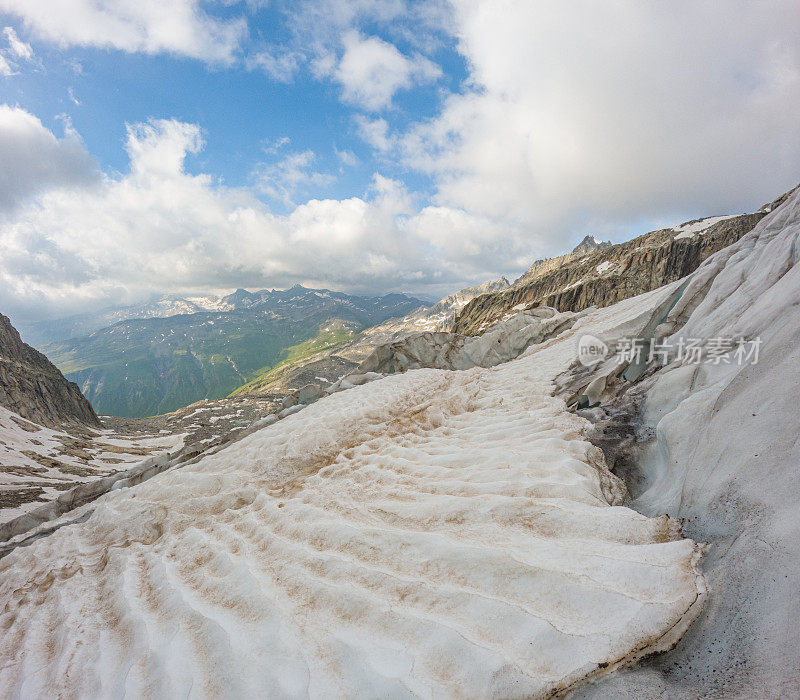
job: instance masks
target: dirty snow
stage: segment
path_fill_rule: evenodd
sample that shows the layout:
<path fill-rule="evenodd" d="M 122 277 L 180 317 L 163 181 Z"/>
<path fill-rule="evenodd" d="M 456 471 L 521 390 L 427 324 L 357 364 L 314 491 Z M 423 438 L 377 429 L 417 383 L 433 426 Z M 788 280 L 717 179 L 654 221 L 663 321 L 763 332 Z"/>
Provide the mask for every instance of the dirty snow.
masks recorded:
<path fill-rule="evenodd" d="M 149 456 L 179 449 L 183 443 L 183 435 L 122 437 L 108 430 L 84 430 L 77 434 L 46 428 L 26 420 L 5 408 L 0 406 L 0 523 L 6 522 L 46 502 L 54 499 L 68 489 L 80 483 L 125 470 Z"/>
<path fill-rule="evenodd" d="M 566 687 L 673 644 L 700 609 L 705 585 L 696 568 L 701 550 L 669 518 L 647 518 L 621 505 L 623 485 L 605 469 L 601 453 L 584 439 L 585 420 L 566 412 L 562 399 L 551 397 L 551 379 L 573 360 L 576 327 L 589 332 L 641 316 L 637 303 L 623 303 L 580 321 L 561 337 L 493 369 L 454 371 L 423 369 L 388 377 L 333 395 L 206 458 L 97 499 L 87 522 L 67 526 L 0 559 L 0 684 L 11 696 L 122 695 L 253 697 L 533 697 Z"/>

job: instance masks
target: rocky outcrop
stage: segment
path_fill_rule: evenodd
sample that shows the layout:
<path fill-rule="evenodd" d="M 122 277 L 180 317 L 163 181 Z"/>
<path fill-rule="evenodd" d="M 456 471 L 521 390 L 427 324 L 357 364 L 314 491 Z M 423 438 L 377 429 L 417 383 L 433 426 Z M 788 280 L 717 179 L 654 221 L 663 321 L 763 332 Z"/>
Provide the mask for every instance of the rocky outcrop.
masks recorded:
<path fill-rule="evenodd" d="M 422 307 L 403 317 L 394 318 L 366 330 L 352 343 L 337 353 L 358 363 L 362 361 L 376 348 L 415 333 L 434 333 L 451 331 L 459 313 L 469 301 L 481 295 L 494 293 L 507 289 L 511 286 L 505 276 L 495 280 L 491 280 L 479 285 L 462 289 L 442 299 L 431 307 Z"/>
<path fill-rule="evenodd" d="M 0 404 L 26 419 L 48 427 L 58 427 L 66 423 L 76 423 L 100 427 L 100 422 L 90 404 L 81 393 L 77 385 L 66 380 L 59 370 L 41 353 L 23 342 L 8 318 L 0 313 Z"/>
<path fill-rule="evenodd" d="M 574 260 L 578 259 L 595 252 L 612 246 L 611 241 L 599 241 L 593 237 L 588 235 L 571 251 L 563 255 L 554 258 L 537 260 L 529 267 L 527 271 L 514 282 L 515 286 L 529 283 L 533 280 L 547 273 L 557 269 Z"/>
<path fill-rule="evenodd" d="M 510 289 L 477 297 L 464 307 L 453 326 L 452 331 L 473 336 L 484 332 L 490 325 L 516 311 L 539 306 L 552 307 L 560 311 L 579 311 L 593 306 L 604 307 L 668 284 L 693 272 L 706 258 L 737 241 L 752 229 L 768 213 L 785 201 L 788 193 L 754 213 L 696 220 L 674 228 L 650 232 L 628 242 L 599 248 L 586 254 L 576 254 L 581 245 L 569 254 L 550 260 L 536 262 Z"/>
<path fill-rule="evenodd" d="M 556 335 L 573 325 L 578 315 L 571 313 L 559 313 L 549 308 L 538 308 L 525 313 L 515 314 L 513 318 L 500 322 L 480 337 L 474 337 L 442 332 L 429 332 L 414 334 L 378 348 L 355 370 L 357 374 L 377 373 L 382 374 L 394 374 L 413 369 L 428 368 L 454 370 L 463 370 L 478 367 L 488 368 L 514 359 L 531 346 Z"/>

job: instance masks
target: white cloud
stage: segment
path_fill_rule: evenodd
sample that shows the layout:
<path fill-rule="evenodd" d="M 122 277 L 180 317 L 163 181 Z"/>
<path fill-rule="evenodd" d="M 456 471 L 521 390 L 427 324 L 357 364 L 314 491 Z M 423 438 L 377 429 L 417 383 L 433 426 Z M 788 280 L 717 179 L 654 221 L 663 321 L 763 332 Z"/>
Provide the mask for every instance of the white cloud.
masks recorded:
<path fill-rule="evenodd" d="M 9 51 L 20 60 L 29 61 L 33 59 L 33 52 L 30 45 L 20 40 L 12 27 L 5 27 L 3 32 L 9 44 Z"/>
<path fill-rule="evenodd" d="M 296 52 L 286 49 L 276 49 L 268 51 L 262 51 L 248 56 L 245 60 L 246 67 L 251 70 L 259 70 L 278 82 L 288 83 L 292 81 L 300 67 L 301 56 Z"/>
<path fill-rule="evenodd" d="M 437 249 L 437 257 L 447 261 L 462 279 L 485 280 L 497 275 L 498 271 L 507 271 L 528 267 L 531 262 L 531 245 L 525 241 L 524 233 L 521 227 L 507 228 L 500 233 L 496 220 L 479 216 L 465 210 L 438 206 L 426 206 L 406 222 L 406 230 L 413 233 L 414 237 L 425 241 Z"/>
<path fill-rule="evenodd" d="M 334 146 L 334 150 L 337 157 L 343 166 L 352 167 L 358 165 L 360 161 L 358 157 L 351 151 L 346 149 L 340 150 Z"/>
<path fill-rule="evenodd" d="M 399 90 L 407 89 L 417 84 L 433 82 L 441 76 L 441 69 L 428 59 L 419 54 L 412 57 L 405 56 L 394 45 L 374 36 L 366 37 L 355 31 L 350 31 L 343 38 L 344 52 L 334 71 L 334 77 L 343 87 L 343 99 L 371 111 L 376 111 L 389 107 L 393 97 Z"/>
<path fill-rule="evenodd" d="M 242 18 L 227 20 L 216 18 L 203 11 L 199 0 L 172 0 L 165 2 L 133 0 L 0 0 L 0 10 L 20 17 L 27 30 L 40 38 L 64 46 L 85 46 L 108 47 L 130 52 L 138 52 L 150 54 L 169 53 L 200 59 L 212 63 L 231 64 L 247 31 L 246 21 Z"/>
<path fill-rule="evenodd" d="M 454 270 L 412 224 L 418 206 L 400 182 L 377 176 L 367 194 L 342 200 L 312 200 L 278 216 L 245 189 L 220 187 L 208 174 L 188 175 L 184 164 L 186 156 L 203 148 L 201 128 L 169 119 L 128 126 L 127 145 L 131 169 L 123 175 L 101 176 L 81 187 L 52 186 L 0 219 L 0 293 L 5 311 L 23 319 L 66 314 L 114 303 L 130 302 L 160 292 L 216 291 L 238 287 L 290 286 L 298 282 L 354 291 L 373 292 L 424 287 L 428 282 L 441 285 L 444 292 L 455 284 Z M 58 160 L 64 143 L 48 132 L 34 116 L 13 109 L 16 119 L 36 134 L 21 150 L 30 156 L 36 149 Z M 70 148 L 77 148 L 79 141 L 69 141 Z"/>
<path fill-rule="evenodd" d="M 172 120 L 160 119 L 147 122 L 127 125 L 126 150 L 130 158 L 132 175 L 140 182 L 151 181 L 166 181 L 183 173 L 185 157 L 189 154 L 198 153 L 204 146 L 202 132 L 199 126 Z"/>
<path fill-rule="evenodd" d="M 4 28 L 2 33 L 8 45 L 6 48 L 0 49 L 0 76 L 8 77 L 16 74 L 17 61 L 30 62 L 34 61 L 34 54 L 30 45 L 19 39 L 13 27 L 8 26 Z"/>
<path fill-rule="evenodd" d="M 369 145 L 381 152 L 385 153 L 393 149 L 396 144 L 396 139 L 389 133 L 389 125 L 387 121 L 380 117 L 374 118 L 370 118 L 364 115 L 357 115 L 354 117 L 359 136 Z"/>
<path fill-rule="evenodd" d="M 469 64 L 471 89 L 449 98 L 438 117 L 411 130 L 404 142 L 408 163 L 432 175 L 438 190 L 435 202 L 440 206 L 465 210 L 495 222 L 495 232 L 517 223 L 549 244 L 544 252 L 560 252 L 577 229 L 622 226 L 641 218 L 668 218 L 676 213 L 711 214 L 754 207 L 800 180 L 800 47 L 795 29 L 800 25 L 800 6 L 792 0 L 780 0 L 767 11 L 757 3 L 681 0 L 668 3 L 617 2 L 611 5 L 584 0 L 565 7 L 561 1 L 508 0 L 500 9 L 496 3 L 453 0 L 459 48 Z"/>
<path fill-rule="evenodd" d="M 87 154 L 80 138 L 71 128 L 67 121 L 64 138 L 58 138 L 34 116 L 20 108 L 0 104 L 0 215 L 21 205 L 27 200 L 52 188 L 81 188 L 96 182 L 98 178 L 92 158 Z"/>
<path fill-rule="evenodd" d="M 295 194 L 304 188 L 311 185 L 323 186 L 331 184 L 335 179 L 331 175 L 314 171 L 313 166 L 316 157 L 312 150 L 306 150 L 301 152 L 290 152 L 276 162 L 262 163 L 255 169 L 254 178 L 258 189 L 269 196 L 288 205 L 292 205 Z"/>

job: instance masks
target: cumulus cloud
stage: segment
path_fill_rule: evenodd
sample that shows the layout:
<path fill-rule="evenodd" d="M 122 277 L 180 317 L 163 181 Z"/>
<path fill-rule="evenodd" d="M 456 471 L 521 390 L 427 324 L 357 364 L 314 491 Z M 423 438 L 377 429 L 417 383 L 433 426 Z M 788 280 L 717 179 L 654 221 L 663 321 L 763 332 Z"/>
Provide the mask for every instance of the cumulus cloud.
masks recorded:
<path fill-rule="evenodd" d="M 454 285 L 458 271 L 443 258 L 434 241 L 427 239 L 423 225 L 413 224 L 419 204 L 400 182 L 376 175 L 368 192 L 342 200 L 312 200 L 278 216 L 246 189 L 221 187 L 208 174 L 188 174 L 184 160 L 204 147 L 201 128 L 174 120 L 155 120 L 128 126 L 126 144 L 131 166 L 123 175 L 102 176 L 80 188 L 55 185 L 41 192 L 0 221 L 0 292 L 6 311 L 25 319 L 66 314 L 111 303 L 128 303 L 157 292 L 219 291 L 239 287 L 290 286 L 295 283 L 315 284 L 353 291 L 374 292 L 439 285 L 444 293 Z M 58 158 L 60 140 L 46 130 L 35 117 L 20 110 L 5 110 L 38 135 L 39 143 L 28 142 L 26 154 L 38 148 Z"/>
<path fill-rule="evenodd" d="M 68 189 L 81 188 L 97 182 L 98 178 L 93 160 L 86 151 L 80 138 L 66 121 L 64 137 L 59 138 L 43 125 L 39 119 L 21 108 L 0 104 L 0 215 L 18 207 L 30 198 L 54 188 Z"/>
<path fill-rule="evenodd" d="M 113 48 L 129 52 L 139 52 L 148 54 L 169 53 L 203 60 L 212 63 L 228 64 L 232 62 L 247 31 L 246 21 L 242 18 L 224 20 L 214 17 L 203 11 L 199 0 L 171 0 L 167 2 L 142 2 L 138 0 L 30 0 L 0 0 L 0 10 L 19 17 L 27 30 L 39 38 L 65 46 L 88 46 Z"/>
<path fill-rule="evenodd" d="M 381 117 L 372 118 L 358 114 L 354 118 L 359 136 L 368 144 L 378 151 L 385 153 L 393 149 L 396 145 L 396 140 L 390 132 L 388 121 Z"/>
<path fill-rule="evenodd" d="M 371 111 L 376 111 L 389 107 L 393 97 L 399 90 L 407 89 L 416 84 L 431 82 L 442 76 L 440 68 L 420 54 L 410 57 L 404 55 L 394 45 L 374 36 L 364 36 L 356 31 L 349 31 L 343 39 L 344 52 L 334 71 L 334 77 L 343 86 L 343 99 Z"/>
<path fill-rule="evenodd" d="M 571 4 L 568 10 L 557 0 L 508 0 L 500 12 L 496 3 L 453 0 L 459 51 L 469 60 L 471 88 L 450 97 L 438 117 L 411 130 L 403 142 L 408 162 L 436 179 L 438 205 L 463 209 L 496 222 L 516 222 L 549 244 L 549 252 L 559 252 L 576 230 L 620 226 L 641 218 L 658 219 L 683 214 L 710 214 L 754 207 L 800 180 L 800 51 L 795 28 L 800 25 L 800 6 L 791 0 L 780 0 L 767 11 L 761 4 L 741 2 L 597 3 L 586 0 Z"/>

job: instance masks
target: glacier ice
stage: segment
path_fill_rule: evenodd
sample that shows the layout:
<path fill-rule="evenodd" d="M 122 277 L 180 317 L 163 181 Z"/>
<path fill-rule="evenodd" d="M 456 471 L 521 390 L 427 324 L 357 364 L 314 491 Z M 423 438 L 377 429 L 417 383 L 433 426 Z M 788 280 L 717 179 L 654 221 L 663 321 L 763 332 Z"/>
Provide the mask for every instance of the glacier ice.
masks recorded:
<path fill-rule="evenodd" d="M 784 697 L 798 693 L 800 622 L 796 577 L 800 564 L 799 416 L 795 394 L 800 378 L 800 189 L 735 244 L 711 257 L 685 280 L 603 309 L 568 315 L 532 309 L 510 317 L 478 339 L 427 333 L 385 347 L 331 393 L 310 405 L 286 406 L 285 416 L 211 455 L 97 499 L 87 520 L 69 524 L 0 559 L 0 688 L 10 696 L 96 695 L 475 697 L 538 697 L 573 689 L 583 697 L 742 696 Z M 761 337 L 764 346 L 758 365 L 638 366 L 643 401 L 640 419 L 656 436 L 637 457 L 642 481 L 624 507 L 625 488 L 589 440 L 587 420 L 568 411 L 553 382 L 574 364 L 576 340 L 587 333 L 600 337 Z M 611 401 L 624 378 L 604 363 L 578 376 L 593 400 Z M 633 668 L 630 662 L 677 645 L 669 654 Z"/>
<path fill-rule="evenodd" d="M 783 698 L 800 696 L 800 590 L 797 578 L 800 571 L 800 415 L 797 395 L 800 377 L 800 188 L 742 239 L 706 260 L 690 277 L 683 292 L 656 334 L 674 342 L 678 337 L 762 339 L 758 364 L 729 363 L 690 365 L 670 364 L 653 375 L 642 408 L 642 426 L 656 436 L 639 457 L 637 466 L 643 481 L 631 505 L 644 514 L 667 514 L 685 519 L 684 533 L 710 544 L 702 566 L 711 593 L 703 613 L 672 653 L 645 666 L 612 676 L 596 687 L 586 685 L 579 696 L 633 698 L 670 696 Z"/>
<path fill-rule="evenodd" d="M 583 317 L 571 328 L 499 367 L 461 370 L 420 369 L 380 379 L 326 397 L 208 457 L 98 498 L 87 521 L 68 525 L 0 559 L 0 686 L 11 697 L 156 695 L 307 697 L 358 696 L 536 697 L 558 691 L 674 644 L 701 609 L 706 587 L 697 566 L 703 547 L 681 536 L 678 522 L 666 517 L 649 518 L 621 505 L 625 486 L 607 470 L 601 452 L 584 439 L 585 420 L 566 411 L 563 400 L 552 396 L 552 378 L 574 358 L 575 335 L 629 322 L 641 315 L 641 298 Z"/>

